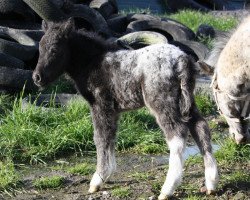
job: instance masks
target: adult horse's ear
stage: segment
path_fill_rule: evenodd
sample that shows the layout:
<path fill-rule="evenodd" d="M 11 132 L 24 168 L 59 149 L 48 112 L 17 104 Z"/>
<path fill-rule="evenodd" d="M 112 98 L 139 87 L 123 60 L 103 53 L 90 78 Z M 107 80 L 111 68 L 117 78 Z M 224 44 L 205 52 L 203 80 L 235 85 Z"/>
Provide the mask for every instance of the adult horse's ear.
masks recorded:
<path fill-rule="evenodd" d="M 213 75 L 214 73 L 214 68 L 203 61 L 197 61 L 198 66 L 199 70 L 197 70 L 201 73 L 199 74 Z"/>
<path fill-rule="evenodd" d="M 74 20 L 71 16 L 70 18 L 66 20 L 63 24 L 61 28 L 62 28 L 65 35 L 67 37 L 69 33 L 73 30 L 75 30 L 75 25 Z"/>

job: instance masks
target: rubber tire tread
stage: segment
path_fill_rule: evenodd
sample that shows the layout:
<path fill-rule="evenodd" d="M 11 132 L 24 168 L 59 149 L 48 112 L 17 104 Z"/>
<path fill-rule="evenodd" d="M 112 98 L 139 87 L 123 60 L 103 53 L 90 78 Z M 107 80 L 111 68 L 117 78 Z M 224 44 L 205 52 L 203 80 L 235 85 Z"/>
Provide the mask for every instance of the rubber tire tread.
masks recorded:
<path fill-rule="evenodd" d="M 24 61 L 27 61 L 33 59 L 37 52 L 38 52 L 38 48 L 34 46 L 21 45 L 21 44 L 14 42 L 13 42 L 6 40 L 0 38 L 0 52 L 3 53 L 10 55 Z"/>
<path fill-rule="evenodd" d="M 23 88 L 25 84 L 25 89 L 31 91 L 37 90 L 37 88 L 34 83 L 32 79 L 32 71 L 30 70 L 17 69 L 1 66 L 0 67 L 0 84 L 1 86 L 5 86 L 11 88 L 15 88 L 20 90 L 24 89 Z"/>
<path fill-rule="evenodd" d="M 190 30 L 179 26 L 175 24 L 168 22 L 156 20 L 138 20 L 130 23 L 127 27 L 127 32 L 145 31 L 147 31 L 145 30 L 158 32 L 165 35 L 169 41 L 172 40 L 178 41 L 185 40 L 190 40 L 194 39 L 195 35 L 192 31 L 190 34 Z"/>

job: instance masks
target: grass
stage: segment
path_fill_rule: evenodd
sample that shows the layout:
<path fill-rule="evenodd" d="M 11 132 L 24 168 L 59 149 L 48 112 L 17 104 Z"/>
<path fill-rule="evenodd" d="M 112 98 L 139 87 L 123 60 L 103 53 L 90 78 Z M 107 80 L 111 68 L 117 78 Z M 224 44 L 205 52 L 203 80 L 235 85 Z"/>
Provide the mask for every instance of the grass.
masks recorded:
<path fill-rule="evenodd" d="M 19 176 L 15 169 L 13 162 L 11 160 L 7 160 L 5 161 L 0 161 L 0 191 L 2 191 L 12 187 L 15 187 L 19 181 Z"/>
<path fill-rule="evenodd" d="M 222 31 L 227 31 L 232 29 L 236 26 L 238 22 L 235 18 L 231 17 L 225 17 L 227 18 L 219 17 L 215 17 L 208 13 L 196 12 L 198 11 L 190 10 L 182 10 L 175 14 L 167 15 L 163 15 L 169 17 L 178 21 L 184 24 L 188 27 L 195 32 L 196 32 L 199 26 L 199 25 L 204 24 L 210 25 L 214 27 L 216 29 Z"/>
<path fill-rule="evenodd" d="M 199 93 L 198 92 L 195 96 L 195 101 L 198 108 L 203 115 L 206 116 L 213 114 L 215 114 L 217 109 L 217 108 L 214 101 L 213 100 L 210 96 L 205 94 Z"/>
<path fill-rule="evenodd" d="M 73 174 L 83 175 L 87 175 L 92 174 L 95 172 L 95 166 L 91 164 L 87 163 L 80 163 L 82 164 L 77 164 L 74 166 L 67 168 L 66 171 Z"/>
<path fill-rule="evenodd" d="M 60 176 L 53 176 L 49 177 L 44 177 L 34 180 L 33 184 L 36 188 L 43 189 L 48 189 L 52 188 L 53 189 L 58 188 L 62 186 L 64 182 L 64 178 Z"/>
<path fill-rule="evenodd" d="M 143 180 L 143 181 L 147 181 L 149 179 L 149 175 L 150 176 L 148 172 L 136 172 L 132 173 L 129 177 L 131 177 L 138 181 Z"/>
<path fill-rule="evenodd" d="M 64 152 L 86 151 L 91 151 L 95 150 L 93 139 L 93 129 L 89 109 L 85 101 L 78 100 L 71 102 L 68 106 L 55 109 L 43 109 L 29 104 L 25 109 L 22 108 L 21 99 L 17 98 L 12 105 L 12 109 L 8 110 L 8 115 L 2 115 L 2 122 L 0 128 L 1 137 L 0 144 L 0 158 L 10 157 L 19 160 L 28 161 L 32 163 L 51 158 Z M 121 116 L 117 145 L 117 150 L 124 151 L 130 149 L 134 149 L 134 151 L 148 153 L 157 153 L 165 150 L 165 142 L 158 127 L 155 122 L 154 118 L 150 115 L 147 110 L 143 109 L 141 110 L 125 114 Z"/>
<path fill-rule="evenodd" d="M 13 109 L 9 111 L 9 114 L 2 118 L 2 123 L 0 127 L 1 138 L 0 145 L 0 157 L 10 157 L 17 159 L 28 160 L 32 162 L 36 162 L 41 160 L 44 158 L 51 158 L 56 154 L 61 152 L 74 151 L 81 148 L 81 150 L 94 150 L 94 145 L 92 141 L 92 135 L 93 129 L 90 120 L 89 110 L 86 103 L 78 102 L 71 103 L 67 108 L 60 108 L 51 110 L 47 109 L 38 108 L 33 105 L 31 105 L 24 109 L 22 109 L 21 98 L 15 100 L 13 104 Z"/>
<path fill-rule="evenodd" d="M 228 175 L 222 175 L 222 180 L 223 182 L 228 184 L 232 183 L 243 182 L 250 182 L 250 174 L 247 174 L 241 171 L 235 171 L 233 172 Z"/>
<path fill-rule="evenodd" d="M 238 145 L 231 139 L 228 138 L 223 141 L 217 141 L 220 143 L 221 149 L 216 152 L 215 155 L 216 158 L 219 163 L 226 163 L 230 164 L 232 163 L 249 162 L 250 160 L 250 144 L 240 145 Z"/>
<path fill-rule="evenodd" d="M 119 187 L 114 189 L 113 189 L 111 193 L 113 194 L 111 195 L 117 197 L 122 198 L 128 198 L 131 193 L 130 188 L 128 187 Z"/>

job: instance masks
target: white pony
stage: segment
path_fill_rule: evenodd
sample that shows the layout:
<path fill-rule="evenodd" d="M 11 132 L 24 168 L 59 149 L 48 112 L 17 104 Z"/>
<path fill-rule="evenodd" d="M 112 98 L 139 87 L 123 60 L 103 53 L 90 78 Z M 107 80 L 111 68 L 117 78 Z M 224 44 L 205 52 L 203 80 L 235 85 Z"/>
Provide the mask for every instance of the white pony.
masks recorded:
<path fill-rule="evenodd" d="M 225 117 L 228 124 L 230 133 L 238 144 L 246 142 L 250 137 L 249 131 L 250 95 L 250 41 L 249 43 L 250 35 L 250 16 L 247 16 L 242 22 L 235 31 L 220 36 L 215 43 L 214 48 L 205 63 L 215 68 L 214 72 L 214 76 L 212 84 L 213 91 L 216 102 L 220 113 Z"/>

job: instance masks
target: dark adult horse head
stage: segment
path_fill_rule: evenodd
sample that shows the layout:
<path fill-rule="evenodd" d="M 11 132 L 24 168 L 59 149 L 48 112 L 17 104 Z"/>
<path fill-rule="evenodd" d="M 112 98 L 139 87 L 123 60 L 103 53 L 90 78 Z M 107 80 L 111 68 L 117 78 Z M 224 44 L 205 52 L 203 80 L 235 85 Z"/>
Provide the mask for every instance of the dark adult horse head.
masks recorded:
<path fill-rule="evenodd" d="M 39 44 L 39 57 L 37 65 L 33 73 L 33 80 L 37 86 L 42 87 L 47 85 L 57 79 L 66 69 L 69 65 L 70 59 L 70 54 L 68 38 L 74 27 L 73 19 L 70 19 L 65 22 L 57 23 L 48 22 L 50 23 L 43 22 L 43 28 L 45 33 L 41 40 Z"/>

